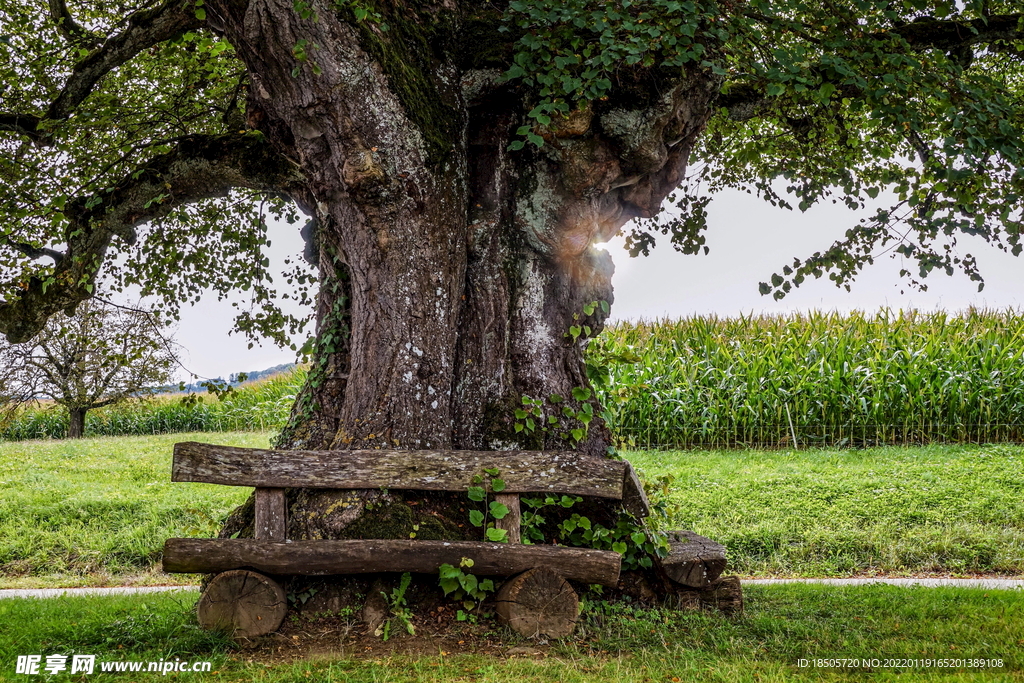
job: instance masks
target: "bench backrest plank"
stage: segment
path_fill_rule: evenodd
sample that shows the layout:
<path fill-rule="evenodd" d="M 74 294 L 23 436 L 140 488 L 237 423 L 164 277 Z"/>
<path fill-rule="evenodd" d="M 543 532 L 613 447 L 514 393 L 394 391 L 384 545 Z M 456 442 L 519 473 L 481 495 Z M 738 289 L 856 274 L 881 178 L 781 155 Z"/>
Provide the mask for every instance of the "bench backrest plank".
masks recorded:
<path fill-rule="evenodd" d="M 367 450 L 335 451 L 272 450 L 241 448 L 191 442 L 175 444 L 172 481 L 272 488 L 396 489 L 452 491 L 465 490 L 485 468 L 498 468 L 507 493 L 548 492 L 622 500 L 625 480 L 631 469 L 626 462 L 584 458 L 573 452 L 503 451 L 401 451 Z"/>

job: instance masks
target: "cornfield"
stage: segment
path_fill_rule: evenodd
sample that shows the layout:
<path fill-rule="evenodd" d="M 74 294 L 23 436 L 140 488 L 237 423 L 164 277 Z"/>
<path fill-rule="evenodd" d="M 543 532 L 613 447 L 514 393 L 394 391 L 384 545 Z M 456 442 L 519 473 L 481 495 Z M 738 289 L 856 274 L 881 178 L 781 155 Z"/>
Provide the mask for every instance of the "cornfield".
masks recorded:
<path fill-rule="evenodd" d="M 732 318 L 696 317 L 675 321 L 624 323 L 611 327 L 589 345 L 588 360 L 609 423 L 623 448 L 854 446 L 948 442 L 1018 442 L 1024 440 L 1024 313 L 970 310 L 962 314 L 881 311 L 875 315 L 823 313 Z"/>
<path fill-rule="evenodd" d="M 620 447 L 641 449 L 824 446 L 864 446 L 890 444 L 1024 442 L 1024 312 L 973 310 L 960 314 L 885 311 L 875 315 L 822 313 L 730 318 L 696 317 L 674 321 L 622 323 L 608 329 L 590 343 L 587 357 L 599 401 Z M 183 400 L 181 396 L 160 396 L 93 411 L 87 415 L 86 435 L 134 435 L 198 431 L 277 430 L 285 423 L 295 396 L 307 374 L 301 369 L 244 385 L 221 401 L 212 396 Z M 66 431 L 66 415 L 58 407 L 26 409 L 0 430 L 0 439 L 62 438 Z"/>
<path fill-rule="evenodd" d="M 165 395 L 138 399 L 108 407 L 89 411 L 86 417 L 85 436 L 114 436 L 209 431 L 250 431 L 279 429 L 286 422 L 297 392 L 305 380 L 306 370 L 299 368 L 291 372 L 283 373 L 243 385 L 219 400 L 213 394 Z M 65 438 L 67 429 L 67 413 L 57 406 L 31 406 L 22 410 L 5 425 L 0 425 L 0 440 L 17 440 L 47 438 Z"/>

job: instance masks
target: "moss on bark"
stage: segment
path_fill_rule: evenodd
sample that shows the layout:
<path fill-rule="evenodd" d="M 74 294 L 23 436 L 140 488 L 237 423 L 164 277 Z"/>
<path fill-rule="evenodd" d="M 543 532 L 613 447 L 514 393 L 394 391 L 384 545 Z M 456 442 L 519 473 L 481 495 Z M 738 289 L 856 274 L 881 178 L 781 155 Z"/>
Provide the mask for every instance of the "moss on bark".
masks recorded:
<path fill-rule="evenodd" d="M 458 20 L 454 13 L 435 10 L 434 6 L 421 2 L 391 2 L 377 0 L 366 3 L 383 21 L 356 20 L 350 7 L 343 8 L 344 19 L 359 30 L 362 46 L 369 52 L 384 71 L 392 91 L 398 98 L 421 134 L 426 148 L 428 165 L 437 166 L 444 162 L 453 150 L 462 126 L 463 114 L 458 106 L 457 93 L 450 91 L 459 84 L 443 83 L 436 67 L 450 55 L 452 37 L 456 35 L 455 24 Z M 381 23 L 386 24 L 387 30 L 382 30 Z"/>

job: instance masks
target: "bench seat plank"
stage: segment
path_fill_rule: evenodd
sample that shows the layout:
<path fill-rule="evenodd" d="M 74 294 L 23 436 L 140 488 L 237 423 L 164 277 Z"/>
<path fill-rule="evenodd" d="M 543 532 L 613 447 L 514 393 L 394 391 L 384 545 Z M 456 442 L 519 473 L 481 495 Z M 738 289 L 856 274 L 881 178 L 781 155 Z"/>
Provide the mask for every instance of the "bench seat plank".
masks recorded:
<path fill-rule="evenodd" d="M 498 468 L 506 486 L 504 493 L 533 493 L 546 492 L 622 500 L 624 480 L 630 476 L 628 462 L 585 458 L 574 452 L 507 451 L 403 451 L 365 450 L 338 451 L 270 450 L 232 447 L 192 442 L 175 444 L 172 481 L 273 488 L 311 488 L 464 491 L 485 468 Z"/>
<path fill-rule="evenodd" d="M 488 576 L 511 576 L 539 566 L 545 566 L 572 580 L 588 584 L 616 585 L 621 567 L 621 557 L 617 552 L 546 545 L 513 545 L 501 543 L 465 541 L 399 540 L 328 540 L 273 542 L 248 539 L 178 539 L 166 540 L 163 555 L 163 569 L 170 573 L 208 573 L 247 568 L 273 575 L 332 575 L 389 572 L 437 573 L 440 564 L 459 566 L 461 558 L 471 558 L 475 564 L 466 572 Z"/>

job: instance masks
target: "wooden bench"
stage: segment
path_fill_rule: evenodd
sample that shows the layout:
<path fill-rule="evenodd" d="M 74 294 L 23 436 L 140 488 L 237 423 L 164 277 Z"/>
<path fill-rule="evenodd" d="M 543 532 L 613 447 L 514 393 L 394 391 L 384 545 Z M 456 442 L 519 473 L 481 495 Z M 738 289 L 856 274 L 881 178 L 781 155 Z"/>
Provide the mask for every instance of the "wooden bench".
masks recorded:
<path fill-rule="evenodd" d="M 163 554 L 163 571 L 175 573 L 218 573 L 208 586 L 198 606 L 200 622 L 206 628 L 226 628 L 241 636 L 251 637 L 276 631 L 288 610 L 284 590 L 271 576 L 305 575 L 310 576 L 393 572 L 437 573 L 441 564 L 459 565 L 462 558 L 472 558 L 474 575 L 515 576 L 496 594 L 498 616 L 523 635 L 561 637 L 570 633 L 578 613 L 577 596 L 566 580 L 612 586 L 618 582 L 622 556 L 614 552 L 561 546 L 520 544 L 520 494 L 577 495 L 613 501 L 640 519 L 649 514 L 649 505 L 633 467 L 626 461 L 584 459 L 574 452 L 495 451 L 318 451 L 249 449 L 188 442 L 175 444 L 172 481 L 255 487 L 255 539 L 167 539 Z M 506 530 L 508 543 L 390 539 L 289 541 L 287 537 L 286 488 L 381 489 L 459 492 L 476 485 L 487 468 L 497 468 L 506 487 L 492 498 L 508 506 L 510 513 L 495 525 Z"/>

